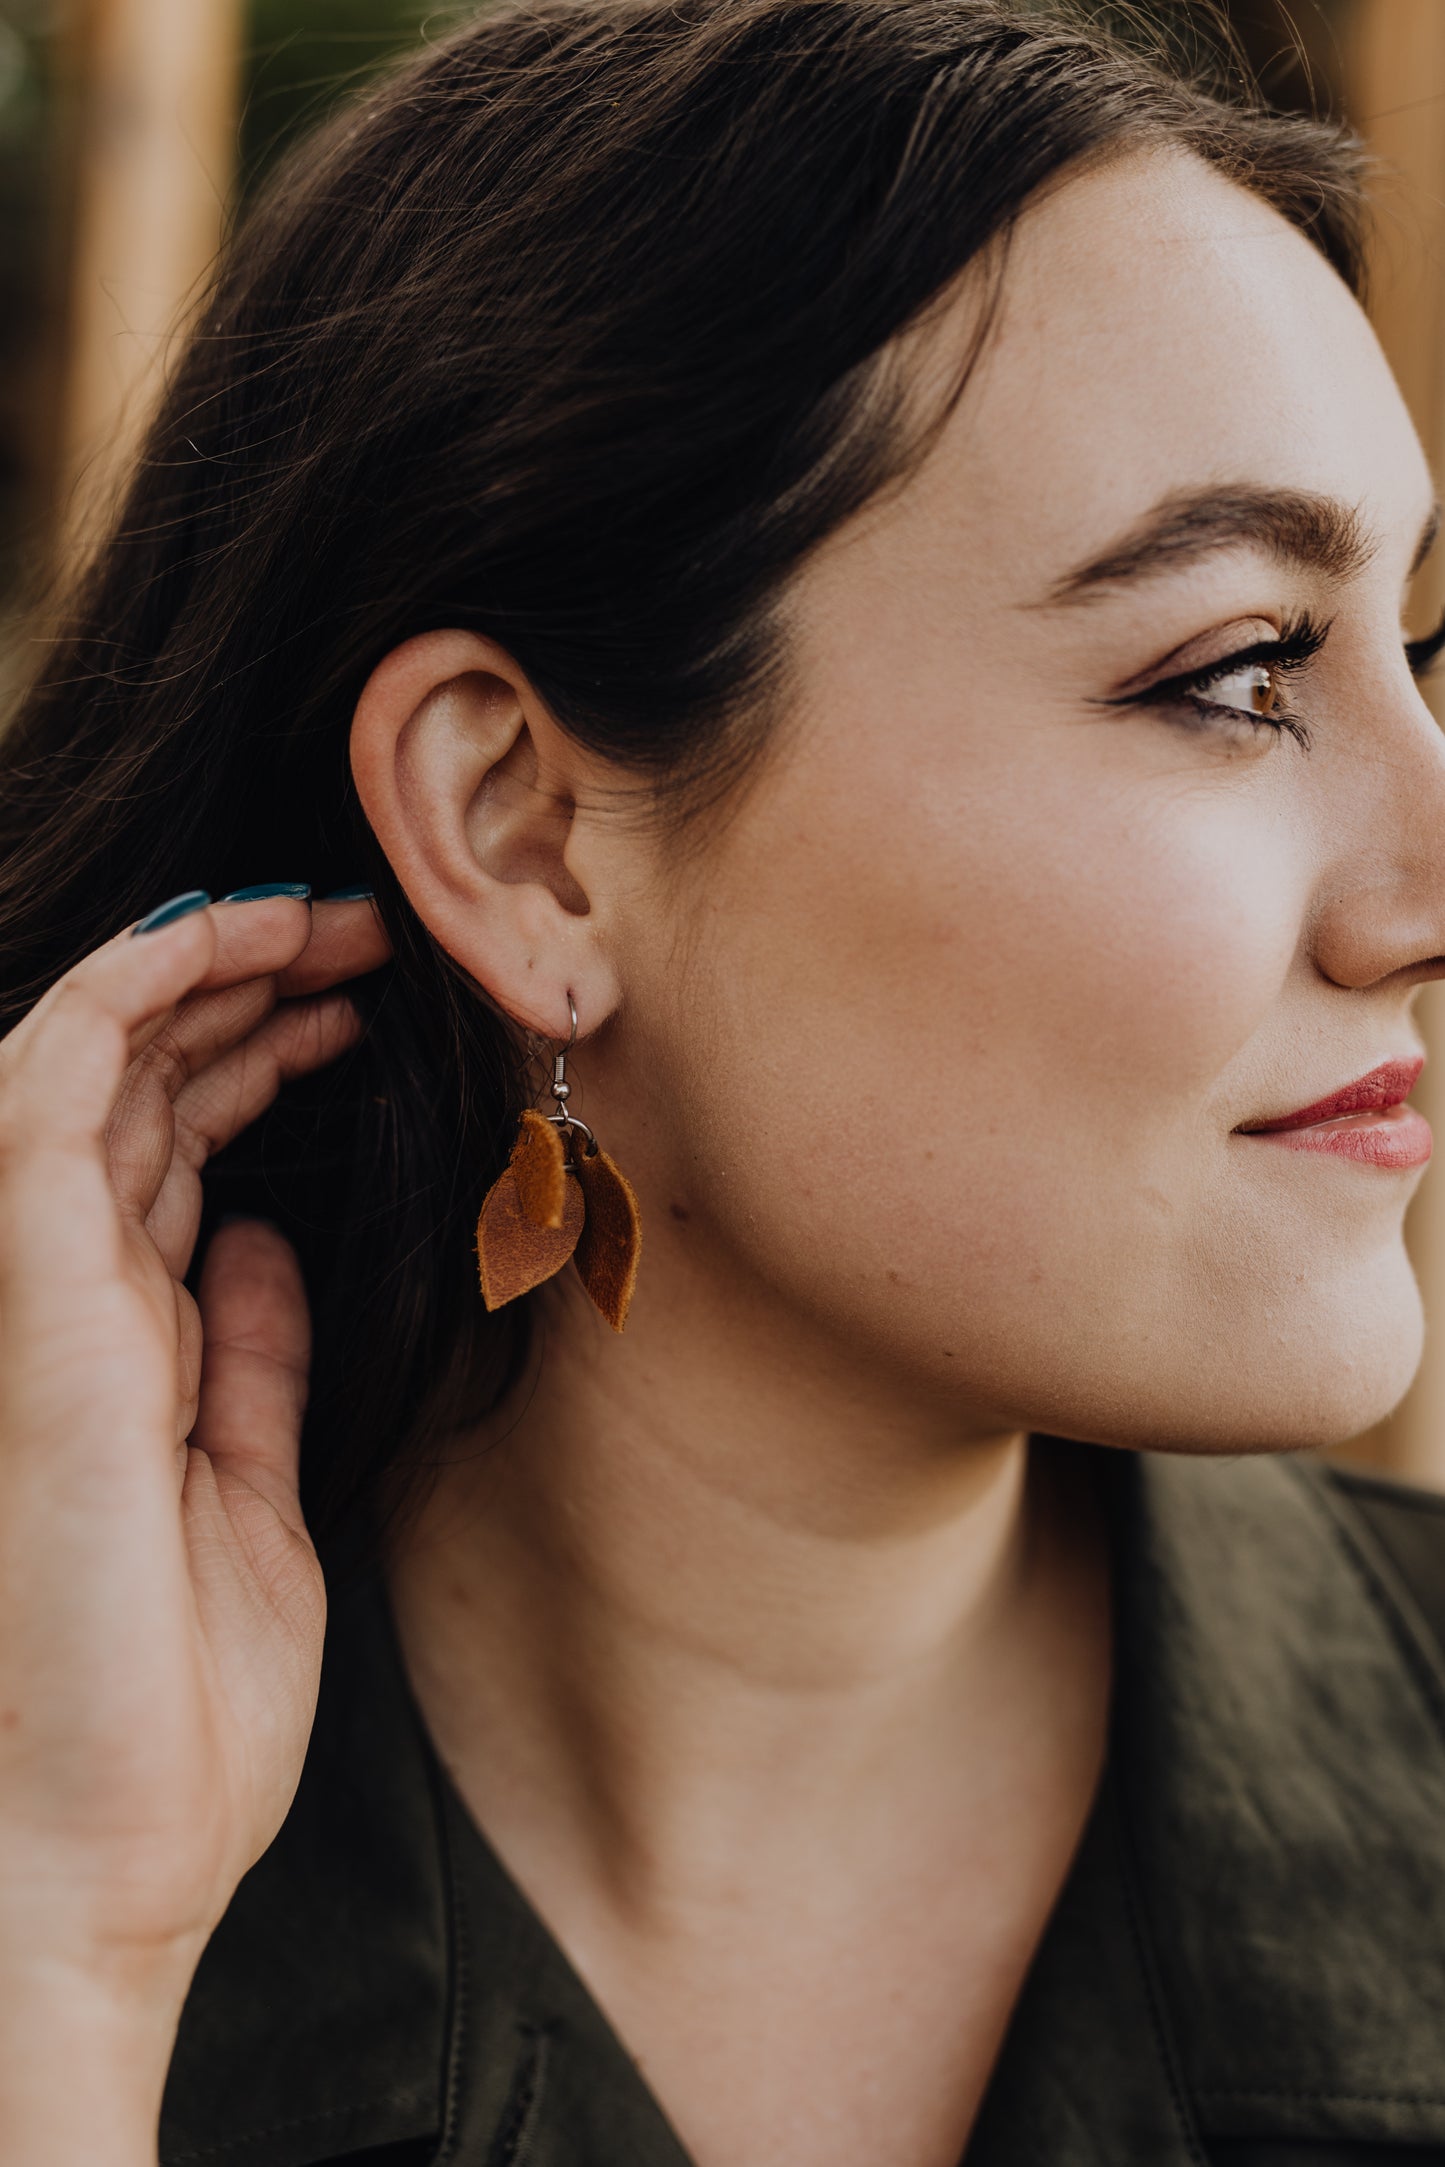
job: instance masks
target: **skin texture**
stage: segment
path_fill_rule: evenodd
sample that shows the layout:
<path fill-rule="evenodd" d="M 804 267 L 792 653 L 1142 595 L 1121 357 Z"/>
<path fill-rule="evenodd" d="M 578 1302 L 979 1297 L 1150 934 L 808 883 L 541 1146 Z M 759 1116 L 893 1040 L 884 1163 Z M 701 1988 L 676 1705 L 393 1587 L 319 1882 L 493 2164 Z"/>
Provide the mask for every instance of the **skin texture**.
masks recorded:
<path fill-rule="evenodd" d="M 244 1871 L 275 1835 L 294 1791 L 315 1705 L 326 1591 L 297 1503 L 297 1444 L 309 1362 L 309 1328 L 298 1263 L 276 1230 L 243 1221 L 215 1236 L 195 1301 L 182 1283 L 196 1240 L 205 1160 L 268 1104 L 281 1086 L 354 1044 L 360 1022 L 339 983 L 384 961 L 387 947 L 370 906 L 278 899 L 200 910 L 138 940 L 126 928 L 54 986 L 0 1046 L 0 1569 L 0 2154 L 58 2167 L 95 2159 L 154 2163 L 157 2116 L 178 2013 L 199 1953 Z"/>
<path fill-rule="evenodd" d="M 1100 1776 L 1109 1688 L 1108 1557 L 1078 1454 L 1027 1432 L 1193 1451 L 1286 1448 L 1345 1436 L 1386 1410 L 1410 1378 L 1421 1325 L 1400 1224 L 1417 1177 L 1240 1135 L 1414 1049 L 1411 996 L 1445 965 L 1445 752 L 1403 657 L 1399 613 L 1431 486 L 1400 400 L 1360 311 L 1310 245 L 1256 201 L 1180 156 L 1077 175 L 1024 218 L 987 357 L 921 472 L 820 550 L 790 591 L 797 696 L 762 769 L 714 826 L 677 842 L 562 732 L 507 653 L 470 634 L 431 632 L 385 659 L 357 707 L 352 765 L 369 818 L 423 921 L 517 1023 L 560 1038 L 577 1003 L 574 1101 L 641 1195 L 645 1252 L 627 1335 L 617 1340 L 566 1274 L 541 1291 L 533 1372 L 481 1433 L 459 1438 L 387 1565 L 404 1653 L 424 1713 L 465 1799 L 630 2044 L 700 2167 L 954 2167 Z M 0 2154 L 59 2166 L 151 2159 L 164 2066 L 196 1954 L 292 1797 L 314 1705 L 325 1593 L 295 1497 L 308 1338 L 297 1263 L 273 1229 L 223 1228 L 188 1296 L 204 1161 L 295 1076 L 340 1053 L 359 1026 L 342 984 L 386 957 L 371 907 L 280 899 L 207 909 L 86 958 L 0 1046 Z M 1323 494 L 1354 513 L 1362 546 L 1310 571 L 1281 560 L 1263 514 L 1233 549 L 1061 603 L 1057 590 L 1167 498 L 1201 486 Z M 1306 605 L 1330 635 L 1288 694 L 1314 735 L 1309 755 L 1234 709 L 1108 703 L 1269 636 Z M 900 358 L 926 398 L 968 345 L 969 281 Z"/>
<path fill-rule="evenodd" d="M 565 1277 L 544 1291 L 540 1357 L 516 1402 L 457 1453 L 390 1567 L 415 1688 L 466 1799 L 616 2021 L 698 2161 L 955 2162 L 1098 1778 L 1109 1665 L 1100 1537 L 1062 1457 L 1025 1459 L 1025 1430 L 1189 1451 L 1289 1448 L 1347 1436 L 1393 1404 L 1416 1364 L 1421 1320 L 1400 1226 L 1417 1178 L 1239 1135 L 1416 1049 L 1410 1000 L 1445 952 L 1445 749 L 1404 658 L 1400 611 L 1433 492 L 1411 425 L 1363 314 L 1317 252 L 1263 204 L 1174 154 L 1076 176 L 1023 221 L 988 353 L 922 470 L 821 549 L 790 593 L 798 698 L 762 772 L 715 829 L 677 849 L 635 819 L 499 649 L 447 634 L 411 643 L 377 675 L 357 715 L 352 762 L 368 811 L 421 916 L 507 1009 L 558 1038 L 577 999 L 579 1107 L 642 1196 L 646 1248 L 628 1335 L 614 1344 Z M 1324 569 L 1283 562 L 1263 519 L 1230 548 L 1059 601 L 1056 589 L 1179 492 L 1218 487 L 1325 495 L 1356 516 L 1359 546 Z M 1233 709 L 1106 703 L 1274 636 L 1306 607 L 1330 634 L 1287 691 L 1313 749 L 1250 719 L 1247 685 L 1216 688 Z M 969 282 L 904 357 L 922 394 L 945 384 L 977 305 Z"/>
<path fill-rule="evenodd" d="M 1025 222 L 1008 275 L 1004 322 L 942 443 L 913 485 L 827 544 L 793 590 L 799 705 L 761 781 L 704 847 L 672 852 L 639 834 L 516 675 L 483 674 L 496 649 L 407 717 L 394 773 L 398 708 L 455 656 L 416 641 L 359 717 L 355 759 L 364 797 L 424 916 L 510 1011 L 563 1036 L 570 983 L 584 1039 L 574 1065 L 597 1129 L 652 1203 L 640 1339 L 693 1302 L 745 1337 L 750 1373 L 771 1342 L 830 1380 L 839 1408 L 907 1395 L 949 1441 L 1028 1423 L 1104 1440 L 1212 1450 L 1293 1446 L 1351 1434 L 1395 1402 L 1418 1358 L 1419 1317 L 1399 1230 L 1415 1175 L 1295 1159 L 1232 1133 L 1238 1123 L 1290 1110 L 1417 1046 L 1409 998 L 1445 949 L 1445 871 L 1437 851 L 1445 750 L 1402 654 L 1399 612 L 1432 488 L 1409 421 L 1364 317 L 1313 249 L 1264 206 L 1186 160 L 1131 162 L 1073 182 Z M 1173 491 L 1218 481 L 1316 490 L 1358 507 L 1376 551 L 1355 578 L 1330 581 L 1251 549 L 1052 609 L 1049 590 Z M 1316 734 L 1310 754 L 1250 724 L 1099 705 L 1184 647 L 1206 661 L 1263 636 L 1303 605 L 1332 626 L 1326 648 L 1291 692 Z M 966 335 L 969 293 L 935 343 L 940 368 Z"/>

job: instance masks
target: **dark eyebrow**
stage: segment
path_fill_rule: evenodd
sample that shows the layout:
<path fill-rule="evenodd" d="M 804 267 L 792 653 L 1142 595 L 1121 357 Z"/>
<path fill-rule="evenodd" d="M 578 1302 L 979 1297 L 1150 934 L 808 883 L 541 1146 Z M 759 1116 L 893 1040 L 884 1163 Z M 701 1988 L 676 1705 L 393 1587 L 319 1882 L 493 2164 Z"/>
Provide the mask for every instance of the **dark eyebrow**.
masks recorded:
<path fill-rule="evenodd" d="M 1102 590 L 1183 568 L 1217 552 L 1249 546 L 1288 563 L 1343 580 L 1362 570 L 1375 550 L 1357 511 L 1341 500 L 1309 492 L 1240 486 L 1210 488 L 1168 496 L 1103 552 L 1065 575 L 1044 596 L 1045 605 L 1090 600 Z"/>

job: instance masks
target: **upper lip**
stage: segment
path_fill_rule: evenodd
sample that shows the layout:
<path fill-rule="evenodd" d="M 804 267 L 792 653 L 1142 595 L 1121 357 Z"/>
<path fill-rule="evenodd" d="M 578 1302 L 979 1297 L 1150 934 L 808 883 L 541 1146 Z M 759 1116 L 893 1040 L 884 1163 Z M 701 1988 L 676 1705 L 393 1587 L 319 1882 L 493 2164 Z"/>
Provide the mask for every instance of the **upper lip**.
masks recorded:
<path fill-rule="evenodd" d="M 1265 1133 L 1289 1130 L 1319 1123 L 1352 1112 L 1384 1109 L 1405 1101 L 1424 1067 L 1424 1055 L 1416 1054 L 1387 1061 L 1323 1099 L 1286 1114 L 1238 1124 L 1238 1133 Z"/>

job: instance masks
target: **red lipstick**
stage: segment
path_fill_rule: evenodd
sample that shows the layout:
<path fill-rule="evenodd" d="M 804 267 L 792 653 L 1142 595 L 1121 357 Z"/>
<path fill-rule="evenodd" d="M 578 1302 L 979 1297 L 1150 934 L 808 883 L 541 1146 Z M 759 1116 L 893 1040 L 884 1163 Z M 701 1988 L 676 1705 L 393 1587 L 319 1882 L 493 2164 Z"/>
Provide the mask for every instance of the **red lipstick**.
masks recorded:
<path fill-rule="evenodd" d="M 1393 1170 L 1423 1166 L 1430 1157 L 1433 1138 L 1425 1117 L 1404 1103 L 1424 1067 L 1423 1055 L 1387 1062 L 1327 1097 L 1286 1115 L 1239 1126 L 1236 1133 L 1253 1136 L 1283 1148 L 1326 1153 Z"/>

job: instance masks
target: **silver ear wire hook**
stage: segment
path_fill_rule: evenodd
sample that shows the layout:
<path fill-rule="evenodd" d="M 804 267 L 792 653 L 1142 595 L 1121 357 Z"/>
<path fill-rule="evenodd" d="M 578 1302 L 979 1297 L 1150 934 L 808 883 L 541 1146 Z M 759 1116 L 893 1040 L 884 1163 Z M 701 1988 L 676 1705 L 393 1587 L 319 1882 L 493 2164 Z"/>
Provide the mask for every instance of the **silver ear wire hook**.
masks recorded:
<path fill-rule="evenodd" d="M 571 1029 L 566 1047 L 555 1051 L 551 1093 L 557 1109 L 548 1118 L 570 1139 L 572 1132 L 579 1132 L 585 1139 L 589 1151 L 595 1149 L 595 1138 L 586 1124 L 568 1112 L 567 1103 L 571 1094 L 571 1087 L 566 1078 L 567 1057 L 576 1041 L 578 1024 L 575 1003 L 570 988 L 567 993 Z"/>

